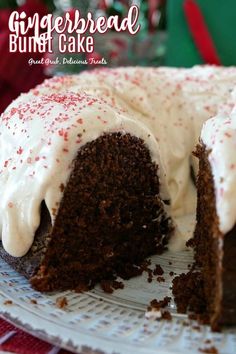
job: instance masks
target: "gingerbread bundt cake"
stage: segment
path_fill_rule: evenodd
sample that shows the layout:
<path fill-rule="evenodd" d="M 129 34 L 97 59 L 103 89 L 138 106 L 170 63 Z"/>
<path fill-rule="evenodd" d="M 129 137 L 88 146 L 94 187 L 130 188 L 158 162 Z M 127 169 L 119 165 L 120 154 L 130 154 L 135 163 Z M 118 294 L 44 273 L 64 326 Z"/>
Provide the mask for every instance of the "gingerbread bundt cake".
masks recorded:
<path fill-rule="evenodd" d="M 205 296 L 211 299 L 207 310 L 216 322 L 222 317 L 223 324 L 236 323 L 232 302 L 235 297 L 229 289 L 230 280 L 236 273 L 228 258 L 235 246 L 234 228 L 236 213 L 232 200 L 233 188 L 227 192 L 232 197 L 224 199 L 224 214 L 231 210 L 231 222 L 226 225 L 221 217 L 218 183 L 219 173 L 214 168 L 212 141 L 212 125 L 219 121 L 218 128 L 226 127 L 227 118 L 208 120 L 216 114 L 228 115 L 234 104 L 234 89 L 236 82 L 236 68 L 206 67 L 187 69 L 151 68 L 126 68 L 97 70 L 72 76 L 56 77 L 51 79 L 15 100 L 2 115 L 0 131 L 0 169 L 0 188 L 2 192 L 0 203 L 0 222 L 2 233 L 1 257 L 26 276 L 35 288 L 42 291 L 73 288 L 87 288 L 104 279 L 112 279 L 117 275 L 128 278 L 138 273 L 138 267 L 147 256 L 164 250 L 168 244 L 172 250 L 182 249 L 187 239 L 178 229 L 178 216 L 195 213 L 197 198 L 193 174 L 197 175 L 198 163 L 192 152 L 198 142 L 203 124 L 201 145 L 197 153 L 200 160 L 198 191 L 197 224 L 194 239 L 196 259 L 204 274 L 209 274 L 202 278 L 207 285 L 210 277 L 215 293 L 205 286 Z M 229 162 L 226 148 L 219 169 Z M 232 321 L 228 316 L 221 317 L 226 306 L 230 311 Z M 211 306 L 218 307 L 217 314 L 212 310 Z M 226 178 L 231 173 L 228 167 Z M 227 279 L 228 270 L 231 278 Z"/>

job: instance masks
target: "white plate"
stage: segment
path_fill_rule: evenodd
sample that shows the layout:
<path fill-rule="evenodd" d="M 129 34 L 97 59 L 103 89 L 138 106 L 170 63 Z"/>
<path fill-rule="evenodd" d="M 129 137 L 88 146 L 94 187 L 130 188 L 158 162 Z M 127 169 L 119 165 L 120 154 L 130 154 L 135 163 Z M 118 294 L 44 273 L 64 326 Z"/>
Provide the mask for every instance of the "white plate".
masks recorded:
<path fill-rule="evenodd" d="M 127 354 L 131 353 L 142 354 L 171 354 L 199 353 L 199 349 L 214 345 L 221 354 L 235 354 L 236 342 L 236 333 L 235 329 L 221 333 L 212 333 L 208 326 L 199 328 L 185 317 L 176 313 L 175 306 L 172 301 L 169 309 L 173 316 L 172 321 L 145 319 L 145 312 L 148 304 L 153 298 L 161 299 L 166 295 L 171 296 L 170 288 L 173 277 L 168 274 L 172 271 L 179 272 L 186 271 L 188 265 L 192 260 L 192 252 L 186 251 L 179 253 L 166 252 L 161 256 L 152 257 L 152 265 L 160 264 L 164 270 L 165 283 L 158 283 L 154 277 L 152 283 L 147 283 L 147 273 L 125 282 L 125 289 L 117 290 L 111 295 L 104 293 L 98 285 L 93 291 L 82 294 L 77 294 L 73 292 L 67 292 L 52 294 L 42 294 L 33 290 L 25 279 L 4 262 L 0 260 L 0 314 L 15 325 L 40 338 L 54 344 L 78 353 L 114 353 Z M 55 306 L 56 300 L 60 296 L 66 296 L 69 305 L 64 309 L 60 309 Z M 10 306 L 3 303 L 7 300 L 13 300 Z M 38 304 L 32 304 L 31 299 L 36 299 Z M 210 344 L 204 343 L 207 339 L 211 340 Z M 188 326 L 184 325 L 186 321 L 190 322 Z"/>

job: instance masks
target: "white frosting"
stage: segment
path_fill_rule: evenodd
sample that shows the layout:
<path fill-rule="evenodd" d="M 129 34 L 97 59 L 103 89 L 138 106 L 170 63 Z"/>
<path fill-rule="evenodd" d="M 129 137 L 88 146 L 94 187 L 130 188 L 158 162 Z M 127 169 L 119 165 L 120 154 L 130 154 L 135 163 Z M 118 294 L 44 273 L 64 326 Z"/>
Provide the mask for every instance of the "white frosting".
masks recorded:
<path fill-rule="evenodd" d="M 208 156 L 212 171 L 214 181 L 216 202 L 216 208 L 219 219 L 219 227 L 222 233 L 225 233 L 231 230 L 235 224 L 236 218 L 236 111 L 234 111 L 230 114 L 220 114 L 206 122 L 203 127 L 201 134 L 202 141 L 206 146 L 209 151 L 209 156 Z"/>
<path fill-rule="evenodd" d="M 6 251 L 12 255 L 18 257 L 24 255 L 33 244 L 34 234 L 40 223 L 40 204 L 44 200 L 49 211 L 53 224 L 62 195 L 61 185 L 65 185 L 72 169 L 72 162 L 81 146 L 107 132 L 129 132 L 144 140 L 149 147 L 153 161 L 161 166 L 158 143 L 150 131 L 140 122 L 133 120 L 122 111 L 110 105 L 104 101 L 85 94 L 79 95 L 73 93 L 38 96 L 26 104 L 18 103 L 17 108 L 11 107 L 2 117 L 0 133 L 0 147 L 1 151 L 0 158 L 0 188 L 2 192 L 0 204 L 0 222 L 2 230 L 2 242 Z M 160 172 L 164 181 L 164 172 L 162 168 Z M 162 196 L 168 198 L 167 194 Z"/>
<path fill-rule="evenodd" d="M 71 164 L 81 146 L 107 132 L 128 132 L 143 139 L 150 150 L 152 159 L 159 165 L 161 192 L 163 198 L 170 198 L 171 204 L 170 213 L 174 218 L 195 212 L 196 204 L 196 191 L 190 176 L 190 163 L 197 171 L 197 166 L 191 154 L 198 140 L 203 122 L 218 112 L 228 112 L 234 103 L 233 89 L 236 83 L 236 68 L 219 68 L 206 66 L 189 69 L 151 68 L 126 68 L 97 70 L 72 76 L 56 77 L 46 81 L 28 93 L 22 95 L 11 104 L 3 115 L 0 128 L 0 188 L 2 192 L 0 203 L 0 223 L 3 245 L 7 252 L 14 256 L 22 256 L 27 252 L 32 244 L 35 231 L 39 224 L 41 202 L 45 199 L 53 224 L 62 195 L 59 185 L 66 184 L 71 171 Z M 185 240 L 179 234 L 175 242 L 181 247 Z M 224 218 L 221 209 L 217 209 L 219 218 Z M 223 220 L 221 225 L 225 223 L 225 229 L 230 225 Z"/>

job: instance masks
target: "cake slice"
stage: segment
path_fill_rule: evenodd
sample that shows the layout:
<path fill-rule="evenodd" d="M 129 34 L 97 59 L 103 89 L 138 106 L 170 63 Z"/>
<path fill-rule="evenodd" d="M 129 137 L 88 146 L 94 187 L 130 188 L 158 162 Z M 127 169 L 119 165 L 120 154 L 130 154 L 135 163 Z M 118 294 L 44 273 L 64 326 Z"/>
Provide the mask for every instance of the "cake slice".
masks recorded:
<path fill-rule="evenodd" d="M 212 328 L 216 330 L 225 325 L 235 325 L 236 321 L 236 201 L 235 197 L 236 185 L 236 115 L 233 111 L 231 115 L 220 114 L 204 123 L 202 130 L 200 141 L 195 153 L 199 160 L 199 170 L 197 182 L 197 222 L 193 239 L 189 242 L 194 248 L 196 265 L 188 274 L 182 274 L 174 280 L 173 292 L 180 312 L 184 312 L 188 309 L 198 313 L 205 322 L 210 323 Z"/>
<path fill-rule="evenodd" d="M 200 161 L 200 169 L 198 179 L 198 195 L 197 218 L 197 223 L 194 238 L 195 257 L 197 265 L 200 267 L 202 283 L 206 309 L 212 328 L 217 329 L 217 326 L 235 324 L 236 312 L 236 230 L 235 225 L 230 231 L 225 233 L 220 230 L 219 223 L 219 219 L 216 208 L 215 186 L 211 166 L 209 160 L 209 156 L 210 152 L 205 145 L 200 145 L 197 150 L 197 155 Z"/>
<path fill-rule="evenodd" d="M 206 304 L 206 309 L 209 315 L 211 326 L 216 329 L 218 325 L 230 325 L 235 324 L 236 316 L 236 201 L 235 197 L 236 185 L 236 114 L 232 112 L 231 116 L 219 115 L 207 121 L 204 125 L 201 134 L 201 144 L 197 149 L 197 155 L 199 159 L 198 194 L 197 223 L 194 236 L 195 258 L 197 263 L 200 267 L 203 281 L 203 286 Z"/>
<path fill-rule="evenodd" d="M 118 275 L 126 279 L 139 273 L 139 267 L 147 256 L 163 251 L 173 230 L 173 226 L 160 193 L 160 172 L 157 143 L 151 132 L 143 125 L 125 116 L 123 112 L 100 99 L 84 94 L 67 93 L 63 94 L 42 95 L 33 99 L 28 103 L 23 102 L 8 110 L 2 117 L 1 134 L 6 146 L 1 153 L 1 165 L 3 169 L 0 180 L 2 195 L 1 206 L 2 244 L 0 255 L 18 271 L 26 276 L 35 289 L 42 291 L 49 291 L 63 289 L 88 289 L 101 280 L 113 279 Z"/>

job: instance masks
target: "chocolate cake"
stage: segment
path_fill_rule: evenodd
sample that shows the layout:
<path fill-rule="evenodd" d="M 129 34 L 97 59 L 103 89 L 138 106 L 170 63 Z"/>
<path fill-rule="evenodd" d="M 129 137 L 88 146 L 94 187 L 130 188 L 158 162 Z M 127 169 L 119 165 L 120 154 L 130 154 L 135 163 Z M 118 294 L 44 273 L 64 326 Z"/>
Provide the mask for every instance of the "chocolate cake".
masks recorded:
<path fill-rule="evenodd" d="M 198 315 L 201 322 L 210 323 L 213 330 L 217 330 L 223 326 L 227 325 L 235 325 L 236 313 L 236 235 L 236 227 L 234 226 L 232 230 L 224 235 L 219 229 L 219 220 L 216 212 L 215 201 L 215 191 L 212 173 L 208 158 L 209 152 L 204 145 L 199 145 L 195 154 L 199 159 L 198 192 L 197 221 L 193 239 L 189 241 L 189 245 L 194 248 L 195 258 L 195 263 L 193 268 L 186 274 L 182 274 L 173 280 L 173 293 L 179 313 L 185 313 L 190 310 Z"/>
<path fill-rule="evenodd" d="M 195 275 L 201 286 L 204 311 L 209 315 L 212 326 L 235 323 L 235 304 L 236 291 L 233 287 L 235 276 L 235 263 L 233 259 L 235 250 L 236 198 L 236 160 L 235 149 L 236 115 L 232 111 L 235 101 L 236 69 L 210 66 L 200 66 L 189 69 L 149 68 L 123 68 L 96 70 L 72 76 L 55 77 L 16 99 L 2 115 L 0 130 L 0 221 L 2 245 L 0 255 L 16 269 L 27 277 L 35 288 L 41 291 L 76 288 L 80 290 L 90 288 L 96 283 L 114 280 L 117 275 L 127 279 L 140 273 L 139 267 L 145 258 L 151 254 L 160 253 L 167 247 L 176 251 L 183 249 L 187 238 L 178 228 L 177 217 L 195 213 L 197 204 L 197 224 L 194 236 L 195 257 L 199 270 Z M 192 153 L 199 141 L 200 136 L 202 141 L 197 151 L 200 163 L 197 191 L 194 182 L 198 172 L 198 165 Z M 190 277 L 182 277 L 182 282 L 186 281 L 191 288 Z"/>

